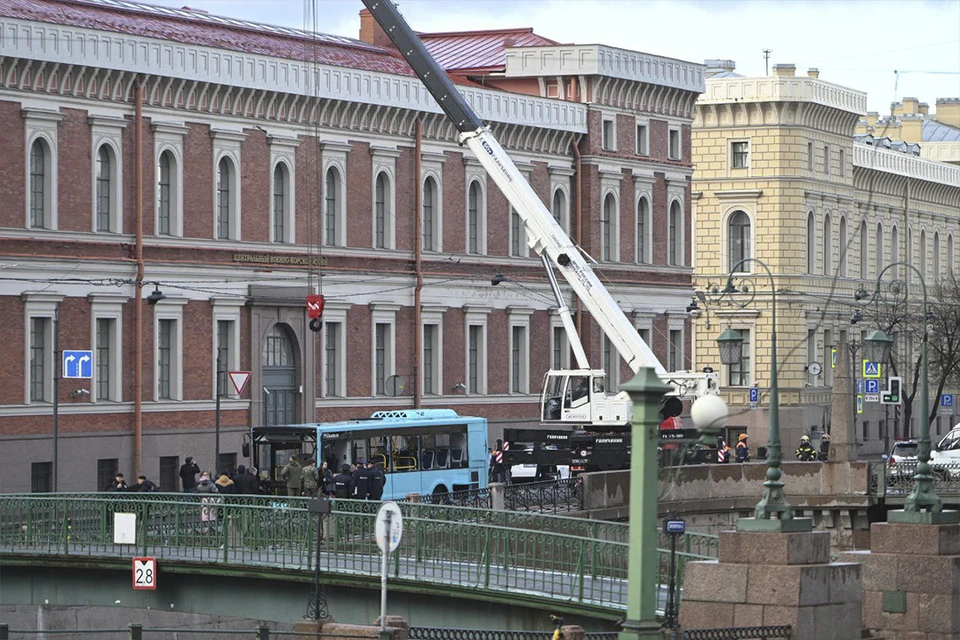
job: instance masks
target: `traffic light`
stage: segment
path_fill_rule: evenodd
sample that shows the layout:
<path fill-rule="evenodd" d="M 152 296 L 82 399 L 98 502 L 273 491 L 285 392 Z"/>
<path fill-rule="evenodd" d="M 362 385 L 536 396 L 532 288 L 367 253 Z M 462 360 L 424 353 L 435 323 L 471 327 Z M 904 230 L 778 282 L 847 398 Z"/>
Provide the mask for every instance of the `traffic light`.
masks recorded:
<path fill-rule="evenodd" d="M 897 405 L 901 404 L 902 381 L 901 377 L 892 376 L 888 378 L 888 386 L 886 391 L 881 394 L 881 404 L 888 404 Z"/>

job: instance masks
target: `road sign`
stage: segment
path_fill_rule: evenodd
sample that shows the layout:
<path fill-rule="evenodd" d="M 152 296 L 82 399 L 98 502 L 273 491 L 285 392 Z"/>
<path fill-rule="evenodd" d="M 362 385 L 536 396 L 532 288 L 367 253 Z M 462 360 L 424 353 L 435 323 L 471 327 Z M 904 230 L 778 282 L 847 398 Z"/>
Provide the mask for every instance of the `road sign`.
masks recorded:
<path fill-rule="evenodd" d="M 403 526 L 402 515 L 399 506 L 394 502 L 388 501 L 381 506 L 377 514 L 375 524 L 375 536 L 378 547 L 383 551 L 385 544 L 388 544 L 388 551 L 393 552 L 397 547 L 401 539 Z M 388 533 L 387 529 L 387 514 L 390 513 L 390 529 Z"/>
<path fill-rule="evenodd" d="M 685 520 L 666 520 L 665 523 L 664 529 L 666 533 L 675 535 L 685 533 Z"/>
<path fill-rule="evenodd" d="M 863 378 L 881 378 L 881 367 L 880 363 L 872 362 L 867 360 L 863 360 L 862 371 Z"/>
<path fill-rule="evenodd" d="M 867 402 L 873 402 L 875 403 L 880 401 L 880 395 L 878 394 L 864 394 L 864 400 Z"/>
<path fill-rule="evenodd" d="M 856 400 L 856 410 L 857 414 L 862 414 L 863 412 L 863 396 L 861 395 L 857 395 Z"/>
<path fill-rule="evenodd" d="M 862 378 L 858 378 L 856 379 L 857 385 L 857 393 L 862 395 L 863 391 L 863 380 Z"/>
<path fill-rule="evenodd" d="M 153 557 L 133 557 L 133 589 L 138 590 L 155 590 L 157 583 L 157 570 L 156 559 Z"/>
<path fill-rule="evenodd" d="M 247 371 L 235 371 L 227 373 L 238 395 L 241 395 L 245 387 L 251 376 L 251 372 Z"/>
<path fill-rule="evenodd" d="M 760 398 L 760 392 L 759 388 L 755 387 L 751 387 L 749 390 L 749 400 L 750 408 L 754 409 L 758 406 Z"/>
<path fill-rule="evenodd" d="M 940 399 L 939 412 L 940 415 L 945 415 L 950 416 L 954 415 L 954 394 L 943 394 Z"/>
<path fill-rule="evenodd" d="M 837 349 L 832 347 L 831 352 L 831 368 L 836 368 L 837 358 Z"/>
<path fill-rule="evenodd" d="M 880 383 L 879 379 L 865 379 L 864 382 L 864 392 L 871 395 L 880 393 Z"/>
<path fill-rule="evenodd" d="M 136 544 L 136 525 L 137 515 L 133 513 L 114 512 L 114 544 Z"/>
<path fill-rule="evenodd" d="M 74 379 L 88 379 L 93 377 L 93 351 L 89 350 L 64 350 L 62 353 L 62 377 Z"/>
<path fill-rule="evenodd" d="M 890 376 L 888 379 L 888 384 L 886 392 L 881 394 L 881 404 L 890 405 L 901 405 L 902 377 L 894 376 Z"/>

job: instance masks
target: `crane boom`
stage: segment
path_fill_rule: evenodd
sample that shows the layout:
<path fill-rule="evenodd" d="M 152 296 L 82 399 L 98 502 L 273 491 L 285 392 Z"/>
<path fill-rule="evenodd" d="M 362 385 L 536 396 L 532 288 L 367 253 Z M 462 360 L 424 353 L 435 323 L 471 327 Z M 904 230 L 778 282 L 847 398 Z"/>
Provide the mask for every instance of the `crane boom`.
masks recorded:
<path fill-rule="evenodd" d="M 377 22 L 407 61 L 458 131 L 458 141 L 468 146 L 511 204 L 524 223 L 529 246 L 541 256 L 546 255 L 563 276 L 632 371 L 636 373 L 643 367 L 650 367 L 681 396 L 717 393 L 716 373 L 668 373 L 593 271 L 577 247 L 557 222 L 486 125 L 482 121 L 407 23 L 391 0 L 362 0 Z"/>

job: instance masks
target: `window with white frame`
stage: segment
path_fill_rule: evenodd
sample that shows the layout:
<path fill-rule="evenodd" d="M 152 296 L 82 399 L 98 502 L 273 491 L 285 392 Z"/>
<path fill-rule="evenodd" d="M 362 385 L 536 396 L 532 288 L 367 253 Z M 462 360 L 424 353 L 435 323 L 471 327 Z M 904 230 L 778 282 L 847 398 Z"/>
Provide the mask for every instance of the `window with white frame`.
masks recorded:
<path fill-rule="evenodd" d="M 187 301 L 168 297 L 154 305 L 154 378 L 155 382 L 154 399 L 159 401 L 170 400 L 182 400 L 182 373 L 183 357 L 182 344 L 183 322 L 183 307 Z"/>
<path fill-rule="evenodd" d="M 93 231 L 97 233 L 122 233 L 123 227 L 123 193 L 122 134 L 127 122 L 123 118 L 92 116 L 87 119 L 91 126 L 93 159 L 92 165 L 93 177 Z"/>
<path fill-rule="evenodd" d="M 828 212 L 824 217 L 823 232 L 823 275 L 830 275 L 832 272 L 832 242 L 833 238 L 832 233 L 831 217 Z"/>
<path fill-rule="evenodd" d="M 323 395 L 328 398 L 344 396 L 345 381 L 343 377 L 344 362 L 343 357 L 344 350 L 343 345 L 343 322 L 331 322 L 327 320 L 324 324 L 324 360 L 323 364 L 324 378 Z"/>
<path fill-rule="evenodd" d="M 510 207 L 510 255 L 517 257 L 526 257 L 527 253 L 526 246 L 525 227 L 519 213 L 512 207 Z"/>
<path fill-rule="evenodd" d="M 91 401 L 122 401 L 122 346 L 123 306 L 126 301 L 125 297 L 107 294 L 97 294 L 89 296 L 92 325 L 92 343 L 94 351 L 94 373 L 91 390 Z"/>
<path fill-rule="evenodd" d="M 222 298 L 211 299 L 213 321 L 212 332 L 214 338 L 212 355 L 211 359 L 213 376 L 211 382 L 211 397 L 215 397 L 219 390 L 221 397 L 236 397 L 236 392 L 228 376 L 228 371 L 236 371 L 240 369 L 240 311 L 244 303 L 242 299 Z"/>
<path fill-rule="evenodd" d="M 921 230 L 919 238 L 919 263 L 918 268 L 925 281 L 928 280 L 927 248 L 926 237 L 925 230 Z M 896 260 L 896 256 L 891 256 L 891 260 Z"/>
<path fill-rule="evenodd" d="M 684 266 L 684 219 L 682 207 L 679 201 L 673 201 L 670 207 L 668 225 L 668 263 L 673 266 Z"/>
<path fill-rule="evenodd" d="M 823 156 L 824 172 L 827 176 L 831 174 L 831 156 L 830 149 L 829 145 L 823 145 Z"/>
<path fill-rule="evenodd" d="M 648 123 L 644 122 L 636 124 L 636 155 L 641 156 L 649 156 L 649 127 Z"/>
<path fill-rule="evenodd" d="M 299 145 L 299 138 L 270 135 L 267 137 L 270 151 L 270 165 L 273 169 L 272 174 L 270 199 L 271 209 L 270 241 L 276 243 L 293 244 L 296 240 L 295 217 L 296 204 L 295 184 L 296 150 Z"/>
<path fill-rule="evenodd" d="M 394 249 L 396 245 L 396 195 L 395 190 L 396 160 L 401 153 L 396 149 L 371 145 L 370 150 L 372 162 L 372 177 L 374 188 L 373 208 L 372 212 L 373 220 L 372 228 L 373 232 L 372 247 L 379 249 Z"/>
<path fill-rule="evenodd" d="M 279 162 L 274 166 L 272 192 L 272 218 L 271 241 L 277 243 L 286 243 L 290 226 L 288 222 L 292 208 L 292 203 L 289 191 L 291 183 L 289 171 L 285 163 Z"/>
<path fill-rule="evenodd" d="M 847 277 L 847 260 L 848 250 L 847 225 L 845 216 L 841 216 L 839 227 L 838 268 L 838 273 L 840 277 Z"/>
<path fill-rule="evenodd" d="M 636 262 L 642 264 L 650 262 L 652 245 L 651 238 L 651 226 L 650 213 L 651 209 L 648 200 L 646 196 L 641 196 L 637 203 L 637 207 L 636 224 L 637 228 L 636 241 Z"/>
<path fill-rule="evenodd" d="M 730 271 L 751 272 L 751 265 L 744 261 L 752 257 L 752 232 L 750 216 L 744 210 L 738 210 L 732 213 L 728 220 L 728 245 L 729 263 L 728 267 Z"/>
<path fill-rule="evenodd" d="M 240 132 L 212 128 L 210 134 L 213 140 L 214 166 L 215 173 L 214 188 L 214 238 L 225 240 L 240 240 L 241 226 L 240 222 L 241 200 L 240 175 L 241 159 L 241 144 L 246 136 Z"/>
<path fill-rule="evenodd" d="M 749 141 L 743 140 L 736 140 L 730 142 L 730 160 L 732 169 L 744 169 L 749 168 Z"/>
<path fill-rule="evenodd" d="M 156 172 L 154 178 L 155 221 L 154 234 L 159 235 L 179 237 L 183 235 L 183 139 L 189 129 L 183 126 L 164 122 L 153 122 L 151 126 L 154 136 L 154 156 L 156 160 Z"/>
<path fill-rule="evenodd" d="M 58 124 L 64 117 L 57 111 L 44 109 L 24 108 L 20 110 L 25 123 L 26 181 L 26 228 L 41 229 L 57 229 L 57 205 L 58 169 L 57 154 Z"/>
<path fill-rule="evenodd" d="M 813 211 L 809 211 L 807 217 L 806 240 L 806 259 L 807 273 L 814 274 L 816 266 L 816 238 L 815 219 Z"/>
<path fill-rule="evenodd" d="M 324 246 L 342 246 L 341 239 L 344 233 L 342 190 L 343 181 L 339 168 L 330 166 L 325 172 L 324 193 Z"/>
<path fill-rule="evenodd" d="M 25 404 L 51 402 L 53 397 L 53 377 L 55 368 L 53 344 L 54 338 L 54 320 L 59 302 L 64 298 L 58 295 L 29 293 L 23 294 L 24 308 L 25 361 L 28 365 L 24 379 L 24 394 Z"/>
<path fill-rule="evenodd" d="M 617 251 L 616 251 L 618 232 L 618 209 L 616 199 L 612 193 L 608 193 L 604 199 L 603 210 L 603 216 L 601 220 L 602 248 L 602 260 L 609 262 L 617 260 Z"/>
<path fill-rule="evenodd" d="M 396 314 L 400 307 L 399 305 L 383 303 L 370 303 L 371 314 L 373 355 L 371 364 L 372 386 L 373 396 L 387 396 L 387 386 L 386 382 L 395 372 L 396 344 L 395 336 Z"/>
<path fill-rule="evenodd" d="M 604 118 L 602 122 L 602 146 L 603 150 L 616 151 L 616 123 L 614 118 Z"/>
<path fill-rule="evenodd" d="M 939 232 L 934 232 L 933 249 L 933 277 L 935 282 L 939 282 L 941 275 L 940 252 L 940 239 Z"/>
<path fill-rule="evenodd" d="M 529 342 L 530 320 L 533 313 L 532 309 L 508 308 L 509 324 L 509 345 L 508 343 L 510 368 L 509 383 L 509 392 L 515 394 L 524 394 L 529 393 L 529 380 L 530 376 L 529 361 Z"/>
<path fill-rule="evenodd" d="M 868 234 L 866 221 L 862 221 L 860 228 L 860 253 L 859 257 L 860 263 L 860 277 L 864 279 L 868 277 L 868 259 L 869 255 L 868 244 Z"/>
<path fill-rule="evenodd" d="M 874 268 L 872 271 L 872 277 L 877 278 L 884 262 L 883 253 L 883 234 L 882 223 L 878 223 L 876 229 L 875 243 Z"/>
<path fill-rule="evenodd" d="M 430 252 L 439 251 L 439 227 L 440 205 L 439 192 L 436 179 L 432 175 L 425 178 L 422 189 L 422 250 Z"/>
<path fill-rule="evenodd" d="M 728 365 L 728 385 L 734 387 L 746 387 L 751 385 L 750 355 L 751 347 L 751 331 L 748 329 L 732 329 L 743 341 L 740 360 L 734 364 Z"/>
<path fill-rule="evenodd" d="M 669 371 L 680 371 L 684 370 L 684 348 L 683 333 L 682 329 L 675 329 L 671 328 L 669 331 L 669 340 L 668 359 Z"/>
<path fill-rule="evenodd" d="M 466 392 L 472 395 L 483 394 L 487 393 L 487 328 L 488 316 L 492 309 L 488 307 L 469 306 L 464 308 L 465 316 L 466 344 L 466 372 Z"/>
<path fill-rule="evenodd" d="M 551 344 L 551 365 L 553 369 L 564 369 L 569 368 L 569 349 L 568 340 L 565 328 L 562 325 L 558 326 L 555 323 L 552 327 Z"/>
<path fill-rule="evenodd" d="M 556 188 L 553 194 L 551 212 L 556 222 L 562 229 L 566 230 L 566 225 L 565 221 L 567 217 L 566 195 L 562 189 Z"/>
<path fill-rule="evenodd" d="M 679 128 L 670 128 L 668 134 L 668 147 L 669 159 L 676 160 L 682 160 L 681 132 Z"/>
<path fill-rule="evenodd" d="M 467 209 L 467 253 L 474 254 L 485 254 L 486 222 L 486 209 L 482 183 L 478 178 L 469 182 Z"/>
<path fill-rule="evenodd" d="M 421 353 L 421 389 L 425 395 L 443 395 L 443 370 L 442 366 L 443 350 L 442 332 L 444 307 L 430 307 L 424 306 L 421 313 L 421 334 L 422 338 Z"/>

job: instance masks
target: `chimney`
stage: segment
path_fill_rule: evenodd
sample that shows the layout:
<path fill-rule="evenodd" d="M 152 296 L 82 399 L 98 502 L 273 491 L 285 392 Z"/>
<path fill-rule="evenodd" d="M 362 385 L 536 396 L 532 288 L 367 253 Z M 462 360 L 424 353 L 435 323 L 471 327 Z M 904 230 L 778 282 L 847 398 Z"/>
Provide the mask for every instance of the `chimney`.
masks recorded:
<path fill-rule="evenodd" d="M 892 102 L 890 107 L 892 116 L 899 116 L 904 113 L 903 106 L 901 102 Z"/>
<path fill-rule="evenodd" d="M 704 66 L 706 67 L 705 76 L 708 78 L 715 76 L 722 73 L 731 73 L 735 71 L 736 67 L 734 60 L 710 59 L 704 60 Z"/>
<path fill-rule="evenodd" d="M 795 77 L 796 67 L 794 64 L 776 64 L 773 68 L 774 76 L 783 77 Z"/>
<path fill-rule="evenodd" d="M 960 98 L 938 98 L 936 101 L 936 111 L 935 118 L 938 122 L 955 127 L 960 127 Z"/>
<path fill-rule="evenodd" d="M 819 77 L 819 69 L 817 68 L 809 68 L 807 73 L 808 77 L 816 79 L 820 78 Z"/>
<path fill-rule="evenodd" d="M 920 103 L 919 104 L 919 113 L 924 116 L 927 117 L 929 116 L 929 107 L 928 103 L 922 102 Z"/>
<path fill-rule="evenodd" d="M 903 114 L 915 114 L 919 113 L 919 100 L 914 97 L 904 97 L 902 101 L 903 109 Z"/>
<path fill-rule="evenodd" d="M 369 9 L 364 9 L 359 12 L 360 20 L 360 27 L 359 40 L 366 43 L 387 48 L 395 48 L 391 40 L 376 21 Z"/>

